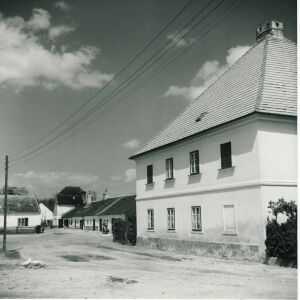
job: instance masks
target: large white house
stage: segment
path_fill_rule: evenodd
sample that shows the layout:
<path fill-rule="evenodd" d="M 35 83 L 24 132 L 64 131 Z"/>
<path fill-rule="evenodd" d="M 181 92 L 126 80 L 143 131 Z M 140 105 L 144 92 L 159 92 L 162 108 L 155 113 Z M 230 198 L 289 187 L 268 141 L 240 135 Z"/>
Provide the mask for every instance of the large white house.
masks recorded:
<path fill-rule="evenodd" d="M 296 117 L 297 113 L 296 44 L 283 37 L 283 23 L 270 20 L 257 28 L 257 43 L 166 127 L 139 151 L 130 157 L 136 161 L 137 239 L 138 243 L 158 248 L 203 255 L 236 257 L 243 256 L 258 260 L 264 255 L 265 229 L 268 212 L 268 201 L 283 198 L 288 201 L 296 199 Z"/>

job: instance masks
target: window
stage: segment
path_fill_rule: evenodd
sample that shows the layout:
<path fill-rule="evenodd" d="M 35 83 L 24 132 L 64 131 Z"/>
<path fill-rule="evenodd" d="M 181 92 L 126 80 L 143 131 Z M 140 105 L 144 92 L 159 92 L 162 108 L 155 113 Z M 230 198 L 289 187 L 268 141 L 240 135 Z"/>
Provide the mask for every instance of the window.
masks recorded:
<path fill-rule="evenodd" d="M 169 208 L 167 209 L 168 217 L 168 230 L 175 230 L 175 208 Z"/>
<path fill-rule="evenodd" d="M 153 209 L 149 209 L 147 210 L 148 218 L 148 230 L 154 230 L 154 211 Z"/>
<path fill-rule="evenodd" d="M 147 165 L 147 184 L 149 184 L 153 183 L 153 165 Z"/>
<path fill-rule="evenodd" d="M 18 226 L 28 226 L 28 218 L 18 218 Z"/>
<path fill-rule="evenodd" d="M 202 227 L 201 212 L 201 207 L 199 206 L 193 206 L 192 209 L 192 231 L 202 231 Z"/>
<path fill-rule="evenodd" d="M 193 174 L 199 174 L 199 152 L 198 150 L 196 151 L 190 152 L 190 172 L 191 176 Z"/>
<path fill-rule="evenodd" d="M 232 204 L 228 205 L 224 205 L 223 209 L 224 225 L 224 232 L 227 233 L 236 233 L 236 223 L 235 206 Z"/>
<path fill-rule="evenodd" d="M 220 145 L 221 157 L 221 169 L 224 169 L 232 167 L 232 159 L 231 146 L 231 142 L 228 142 Z"/>
<path fill-rule="evenodd" d="M 170 159 L 166 159 L 166 177 L 167 181 L 169 179 L 173 179 L 173 158 L 168 158 Z"/>

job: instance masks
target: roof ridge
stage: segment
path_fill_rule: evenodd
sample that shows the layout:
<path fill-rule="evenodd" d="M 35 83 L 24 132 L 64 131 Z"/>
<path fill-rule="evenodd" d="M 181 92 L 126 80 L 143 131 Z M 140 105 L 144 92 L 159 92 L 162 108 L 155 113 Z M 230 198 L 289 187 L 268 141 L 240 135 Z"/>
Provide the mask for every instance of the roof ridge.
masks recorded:
<path fill-rule="evenodd" d="M 266 64 L 267 56 L 267 51 L 269 39 L 268 41 L 267 37 L 265 40 L 264 38 L 265 43 L 264 48 L 264 53 L 261 70 L 260 79 L 260 83 L 257 97 L 255 105 L 255 111 L 258 109 L 261 102 L 263 90 L 265 75 Z"/>

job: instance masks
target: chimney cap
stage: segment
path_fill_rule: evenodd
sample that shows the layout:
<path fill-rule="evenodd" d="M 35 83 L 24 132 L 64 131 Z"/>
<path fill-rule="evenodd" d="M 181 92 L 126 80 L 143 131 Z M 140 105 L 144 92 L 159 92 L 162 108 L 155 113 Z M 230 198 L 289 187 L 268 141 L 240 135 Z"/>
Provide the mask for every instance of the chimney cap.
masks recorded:
<path fill-rule="evenodd" d="M 265 37 L 265 36 L 270 35 L 281 38 L 283 38 L 283 24 L 281 21 L 271 20 L 270 20 L 259 25 L 256 30 L 256 40 L 259 41 Z"/>

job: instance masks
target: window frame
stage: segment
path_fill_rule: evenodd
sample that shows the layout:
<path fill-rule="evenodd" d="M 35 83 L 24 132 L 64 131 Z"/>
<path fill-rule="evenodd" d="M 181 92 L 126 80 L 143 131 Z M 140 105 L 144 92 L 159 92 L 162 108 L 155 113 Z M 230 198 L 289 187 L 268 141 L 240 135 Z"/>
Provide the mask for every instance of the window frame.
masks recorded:
<path fill-rule="evenodd" d="M 148 166 L 147 164 L 147 184 L 152 184 L 154 183 L 153 178 L 153 164 L 149 164 Z M 151 170 L 150 175 L 149 177 L 149 170 Z"/>
<path fill-rule="evenodd" d="M 169 158 L 168 157 L 165 161 L 166 173 L 166 180 L 170 180 L 174 179 L 174 164 L 173 157 Z"/>
<path fill-rule="evenodd" d="M 153 231 L 154 229 L 154 209 L 147 209 L 147 230 L 149 231 Z"/>
<path fill-rule="evenodd" d="M 172 208 L 167 208 L 167 230 L 170 231 L 175 231 L 176 227 L 175 209 L 174 207 Z M 172 212 L 174 213 L 169 213 Z M 173 224 L 173 228 L 172 226 Z"/>
<path fill-rule="evenodd" d="M 202 232 L 202 209 L 201 205 L 194 205 L 196 206 L 191 206 L 191 215 L 192 227 L 192 231 L 195 232 Z M 197 228 L 198 227 L 196 223 L 196 227 L 195 229 L 194 226 L 194 215 L 195 215 L 193 211 L 195 209 L 199 209 L 199 212 L 200 228 Z M 197 224 L 197 219 L 196 222 Z"/>
<path fill-rule="evenodd" d="M 200 174 L 200 163 L 199 154 L 199 150 L 194 150 L 196 151 L 192 151 L 189 153 L 190 163 L 190 175 L 193 175 Z"/>
<path fill-rule="evenodd" d="M 29 219 L 28 217 L 23 217 L 25 218 L 18 218 L 18 227 L 24 227 L 22 226 L 27 227 L 28 227 Z"/>
<path fill-rule="evenodd" d="M 234 167 L 233 166 L 233 160 L 232 149 L 232 145 L 231 141 L 230 141 L 220 144 L 220 169 L 222 170 L 226 169 Z M 230 145 L 230 155 L 229 155 L 225 152 L 229 150 L 225 148 L 228 145 Z"/>

